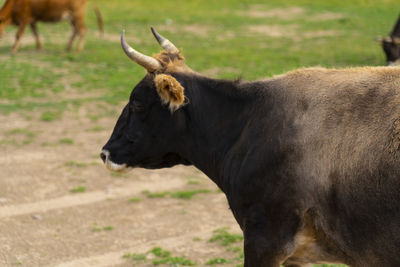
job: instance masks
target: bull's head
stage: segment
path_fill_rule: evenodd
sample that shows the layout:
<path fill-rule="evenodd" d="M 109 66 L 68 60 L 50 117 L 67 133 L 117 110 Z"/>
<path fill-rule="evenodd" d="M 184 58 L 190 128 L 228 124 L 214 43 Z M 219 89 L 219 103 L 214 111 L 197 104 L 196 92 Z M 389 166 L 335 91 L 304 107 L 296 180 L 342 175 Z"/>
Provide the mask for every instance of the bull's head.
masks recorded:
<path fill-rule="evenodd" d="M 191 71 L 184 62 L 184 58 L 180 52 L 171 42 L 160 35 L 152 27 L 152 32 L 159 43 L 164 49 L 161 53 L 153 57 L 142 54 L 128 45 L 122 31 L 121 40 L 122 47 L 128 57 L 146 69 L 147 74 L 134 88 L 130 96 L 129 102 L 124 108 L 115 126 L 113 133 L 101 152 L 101 157 L 109 170 L 122 171 L 133 167 L 156 168 L 168 167 L 178 164 L 189 164 L 189 162 L 180 156 L 178 152 L 180 140 L 185 133 L 186 123 L 184 108 L 188 101 L 184 94 L 184 84 L 179 79 L 179 73 Z"/>

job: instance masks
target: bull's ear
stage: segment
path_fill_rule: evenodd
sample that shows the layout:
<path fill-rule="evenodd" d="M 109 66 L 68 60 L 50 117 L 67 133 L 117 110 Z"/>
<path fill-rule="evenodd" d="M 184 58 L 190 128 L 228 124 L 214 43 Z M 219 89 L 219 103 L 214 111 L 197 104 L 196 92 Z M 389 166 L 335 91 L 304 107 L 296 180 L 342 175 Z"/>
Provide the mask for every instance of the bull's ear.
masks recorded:
<path fill-rule="evenodd" d="M 172 113 L 173 112 L 178 109 L 183 105 L 185 101 L 184 90 L 183 86 L 173 77 L 171 75 L 163 74 L 158 74 L 154 79 L 156 88 L 159 95 L 163 103 L 168 104 L 170 109 Z"/>

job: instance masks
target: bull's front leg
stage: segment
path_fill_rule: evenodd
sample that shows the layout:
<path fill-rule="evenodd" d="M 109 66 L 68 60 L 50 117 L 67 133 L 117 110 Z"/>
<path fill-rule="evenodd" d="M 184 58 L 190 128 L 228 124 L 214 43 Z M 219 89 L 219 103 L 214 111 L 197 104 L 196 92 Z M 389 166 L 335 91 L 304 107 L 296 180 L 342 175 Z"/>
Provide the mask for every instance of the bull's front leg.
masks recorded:
<path fill-rule="evenodd" d="M 244 241 L 245 267 L 278 267 L 295 251 L 294 237 L 301 224 L 300 216 L 293 212 L 281 210 L 282 212 L 269 214 L 263 205 L 257 204 L 248 208 L 246 217 L 244 218 L 243 223 Z"/>

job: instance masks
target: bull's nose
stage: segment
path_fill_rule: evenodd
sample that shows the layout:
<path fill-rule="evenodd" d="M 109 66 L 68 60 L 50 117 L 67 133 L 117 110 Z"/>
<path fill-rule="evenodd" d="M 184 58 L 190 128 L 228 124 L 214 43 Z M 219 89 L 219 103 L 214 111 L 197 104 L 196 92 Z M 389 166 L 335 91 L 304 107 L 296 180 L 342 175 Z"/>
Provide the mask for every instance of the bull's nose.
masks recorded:
<path fill-rule="evenodd" d="M 102 150 L 100 154 L 100 156 L 104 163 L 106 163 L 106 162 L 108 158 L 110 153 L 108 153 L 110 152 L 106 150 Z"/>

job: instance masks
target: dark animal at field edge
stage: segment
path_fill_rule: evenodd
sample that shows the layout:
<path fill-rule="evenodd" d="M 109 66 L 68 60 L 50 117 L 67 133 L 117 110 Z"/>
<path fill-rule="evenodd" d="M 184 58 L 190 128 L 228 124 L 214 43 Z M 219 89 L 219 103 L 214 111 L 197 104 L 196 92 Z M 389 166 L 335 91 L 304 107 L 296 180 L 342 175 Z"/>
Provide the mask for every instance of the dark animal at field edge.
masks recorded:
<path fill-rule="evenodd" d="M 371 67 L 344 69 L 313 68 L 296 70 L 270 79 L 251 82 L 212 79 L 195 72 L 186 65 L 182 54 L 172 43 L 153 30 L 153 34 L 164 49 L 161 53 L 152 57 L 140 53 L 128 45 L 123 33 L 121 37 L 122 46 L 127 56 L 147 70 L 145 77 L 134 87 L 128 103 L 123 109 L 110 138 L 103 148 L 101 156 L 107 168 L 118 172 L 137 167 L 152 169 L 171 167 L 177 164 L 194 165 L 212 179 L 226 195 L 230 207 L 244 234 L 245 267 L 295 267 L 327 263 L 342 263 L 355 267 L 400 266 L 400 69 L 393 67 Z"/>
<path fill-rule="evenodd" d="M 69 20 L 73 28 L 73 33 L 67 45 L 67 50 L 70 51 L 73 45 L 75 39 L 78 35 L 79 37 L 77 48 L 78 53 L 83 49 L 84 37 L 86 32 L 85 17 L 85 13 L 87 5 L 87 0 L 6 0 L 6 1 L 0 11 L 0 36 L 1 36 L 6 26 L 10 24 L 18 25 L 18 30 L 16 34 L 16 40 L 13 46 L 12 51 L 13 53 L 17 52 L 20 42 L 21 37 L 27 25 L 29 24 L 34 35 L 36 42 L 37 49 L 41 50 L 42 46 L 40 41 L 36 23 L 39 21 L 48 22 L 58 22 L 62 20 Z M 103 23 L 100 11 L 97 6 L 94 8 L 97 17 L 97 21 L 100 32 L 103 33 Z"/>
<path fill-rule="evenodd" d="M 380 42 L 384 51 L 386 58 L 387 65 L 399 65 L 400 63 L 400 15 L 392 31 L 389 36 L 380 39 Z"/>

